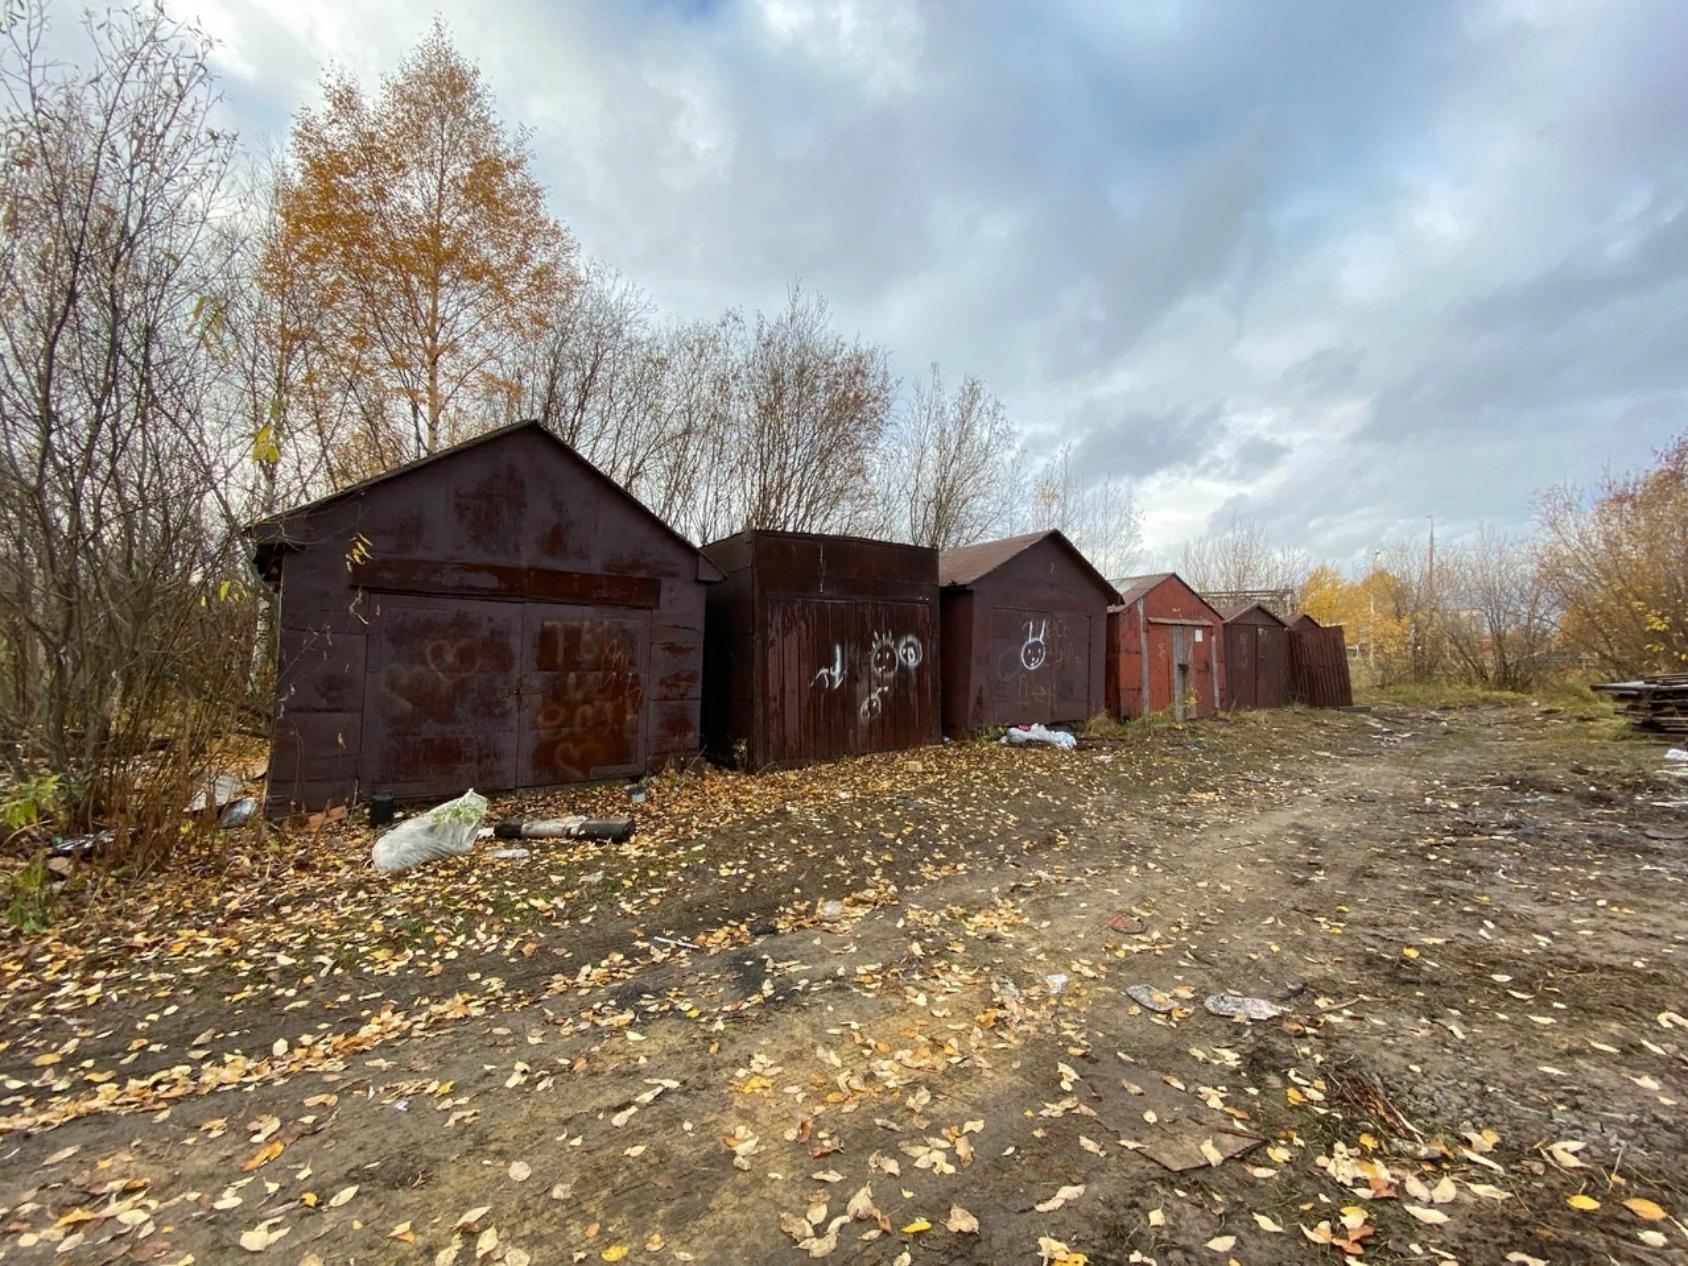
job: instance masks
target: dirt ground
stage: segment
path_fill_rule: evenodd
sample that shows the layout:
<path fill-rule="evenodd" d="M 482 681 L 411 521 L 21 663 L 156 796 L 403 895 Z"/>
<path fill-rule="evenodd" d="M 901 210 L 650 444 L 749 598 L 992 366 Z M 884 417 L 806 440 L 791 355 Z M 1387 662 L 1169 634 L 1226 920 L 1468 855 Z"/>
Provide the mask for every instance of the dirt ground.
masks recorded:
<path fill-rule="evenodd" d="M 145 887 L 0 953 L 0 1262 L 534 1263 L 615 1261 L 916 1263 L 1631 1262 L 1688 1260 L 1688 768 L 1606 722 L 1525 706 L 1447 711 L 1382 707 L 1369 714 L 1290 711 L 1161 728 L 1065 753 L 965 744 L 756 778 L 719 774 L 658 780 L 627 845 L 533 845 L 525 860 L 476 855 L 394 878 L 367 869 L 368 831 L 343 824 L 307 838 L 252 839 L 226 873 Z M 1281 1013 L 1255 1022 L 1209 1015 L 1203 1000 L 1220 991 L 1268 999 Z M 519 806 L 607 809 L 626 802 L 603 788 Z"/>

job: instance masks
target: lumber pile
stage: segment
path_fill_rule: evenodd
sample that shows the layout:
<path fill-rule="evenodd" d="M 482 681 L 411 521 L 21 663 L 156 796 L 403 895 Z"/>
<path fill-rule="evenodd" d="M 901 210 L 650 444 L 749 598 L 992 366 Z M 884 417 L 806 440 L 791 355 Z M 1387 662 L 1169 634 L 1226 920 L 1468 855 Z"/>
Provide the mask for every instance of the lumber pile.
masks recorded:
<path fill-rule="evenodd" d="M 1688 673 L 1642 677 L 1632 681 L 1597 684 L 1591 689 L 1610 697 L 1622 705 L 1631 724 L 1638 728 L 1675 733 L 1688 733 Z"/>

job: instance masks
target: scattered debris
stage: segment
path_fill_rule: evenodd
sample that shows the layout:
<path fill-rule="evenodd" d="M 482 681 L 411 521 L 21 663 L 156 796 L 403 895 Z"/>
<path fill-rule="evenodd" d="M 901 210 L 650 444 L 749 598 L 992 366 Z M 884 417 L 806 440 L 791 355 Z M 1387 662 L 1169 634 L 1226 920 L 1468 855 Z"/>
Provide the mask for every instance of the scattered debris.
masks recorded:
<path fill-rule="evenodd" d="M 490 802 L 470 789 L 461 796 L 434 807 L 426 813 L 395 826 L 377 841 L 372 851 L 372 858 L 375 868 L 382 871 L 399 871 L 449 856 L 465 854 L 472 848 L 476 833 Z"/>
<path fill-rule="evenodd" d="M 232 802 L 223 810 L 218 822 L 219 829 L 233 829 L 244 825 L 253 819 L 259 811 L 259 802 L 256 797 L 246 796 Z"/>
<path fill-rule="evenodd" d="M 1001 739 L 1001 743 L 1013 745 L 1045 744 L 1068 750 L 1076 748 L 1077 741 L 1074 735 L 1062 731 L 1050 730 L 1038 722 L 1028 726 L 1015 726 L 1008 729 Z"/>
<path fill-rule="evenodd" d="M 1175 1007 L 1175 1001 L 1169 994 L 1151 985 L 1139 983 L 1128 986 L 1126 992 L 1135 1001 L 1147 1009 L 1160 1013 L 1170 1013 Z"/>
<path fill-rule="evenodd" d="M 1252 1021 L 1262 1021 L 1271 1019 L 1283 1013 L 1282 1008 L 1262 998 L 1224 993 L 1208 995 L 1204 1000 L 1204 1008 L 1211 1014 L 1225 1018 L 1243 1017 Z"/>
<path fill-rule="evenodd" d="M 598 819 L 574 815 L 555 819 L 533 820 L 509 819 L 498 823 L 492 830 L 496 838 L 535 840 L 569 838 L 621 843 L 631 837 L 634 829 L 634 820 L 630 815 Z"/>

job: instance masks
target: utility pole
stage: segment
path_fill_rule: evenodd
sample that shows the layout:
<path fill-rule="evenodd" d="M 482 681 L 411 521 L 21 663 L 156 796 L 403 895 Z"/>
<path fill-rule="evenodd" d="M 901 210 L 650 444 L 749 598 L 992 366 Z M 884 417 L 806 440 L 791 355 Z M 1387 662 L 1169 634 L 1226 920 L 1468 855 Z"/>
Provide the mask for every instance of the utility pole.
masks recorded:
<path fill-rule="evenodd" d="M 1435 592 L 1435 531 L 1434 514 L 1427 516 L 1429 520 L 1429 536 L 1427 574 L 1427 591 L 1433 604 Z"/>
<path fill-rule="evenodd" d="M 1433 632 L 1438 626 L 1438 607 L 1435 585 L 1435 529 L 1433 513 L 1429 515 L 1429 534 L 1426 585 L 1426 604 L 1428 608 L 1424 615 L 1423 657 L 1426 674 L 1432 658 L 1433 650 L 1431 643 Z"/>

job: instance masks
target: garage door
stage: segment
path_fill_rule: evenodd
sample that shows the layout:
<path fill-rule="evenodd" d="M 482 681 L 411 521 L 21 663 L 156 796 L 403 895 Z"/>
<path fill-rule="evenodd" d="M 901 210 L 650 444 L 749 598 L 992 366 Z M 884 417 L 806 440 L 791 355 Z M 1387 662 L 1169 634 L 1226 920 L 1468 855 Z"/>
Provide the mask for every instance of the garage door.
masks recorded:
<path fill-rule="evenodd" d="M 458 794 L 465 788 L 505 789 L 638 774 L 644 768 L 643 683 L 648 638 L 644 612 L 382 593 L 373 600 L 360 774 L 365 791 L 387 790 L 402 798 L 438 798 Z"/>
<path fill-rule="evenodd" d="M 1091 619 L 1083 614 L 999 607 L 991 612 L 990 643 L 991 689 L 990 724 L 1014 724 L 1070 722 L 1088 719 Z"/>
<path fill-rule="evenodd" d="M 389 791 L 402 798 L 458 794 L 467 787 L 507 788 L 517 784 L 518 653 L 522 608 L 517 604 L 389 595 L 374 596 L 366 685 L 360 779 L 366 791 Z"/>
<path fill-rule="evenodd" d="M 635 775 L 644 769 L 643 685 L 648 637 L 643 613 L 583 611 L 575 607 L 524 606 L 523 661 L 518 786 L 541 786 L 591 779 Z"/>
<path fill-rule="evenodd" d="M 757 764 L 779 764 L 898 749 L 934 740 L 938 727 L 936 640 L 933 608 L 926 603 L 770 598 L 764 652 L 766 679 L 764 749 L 751 755 Z"/>

